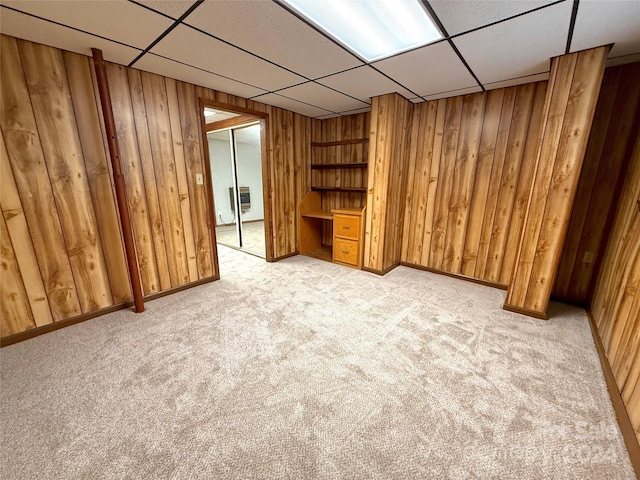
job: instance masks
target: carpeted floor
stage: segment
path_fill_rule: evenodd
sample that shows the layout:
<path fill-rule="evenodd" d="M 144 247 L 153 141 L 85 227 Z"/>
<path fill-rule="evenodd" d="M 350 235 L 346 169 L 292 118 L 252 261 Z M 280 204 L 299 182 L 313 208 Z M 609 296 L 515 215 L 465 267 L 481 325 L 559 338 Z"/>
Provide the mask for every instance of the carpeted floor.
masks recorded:
<path fill-rule="evenodd" d="M 635 478 L 612 409 L 584 310 L 553 304 L 553 319 L 545 322 L 501 310 L 504 291 L 399 266 L 384 278 L 299 255 L 271 265 L 249 255 L 219 246 L 222 280 L 149 302 L 144 315 L 121 311 L 1 349 L 1 477 L 9 479 L 98 479 L 102 478 L 301 479 L 630 479 Z"/>

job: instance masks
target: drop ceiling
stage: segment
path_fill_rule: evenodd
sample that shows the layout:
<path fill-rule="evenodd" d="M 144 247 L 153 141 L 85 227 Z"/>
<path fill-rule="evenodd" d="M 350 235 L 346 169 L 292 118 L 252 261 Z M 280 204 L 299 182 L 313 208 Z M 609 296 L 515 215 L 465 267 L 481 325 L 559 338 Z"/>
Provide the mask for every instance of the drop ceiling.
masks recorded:
<path fill-rule="evenodd" d="M 445 97 L 548 79 L 551 57 L 606 44 L 613 44 L 608 61 L 609 66 L 640 61 L 640 1 L 636 0 L 426 0 L 422 3 L 431 11 L 445 38 L 441 41 L 372 63 L 366 63 L 295 15 L 276 0 L 135 1 L 117 0 L 2 0 L 0 7 L 0 33 L 88 55 L 92 47 L 101 49 L 106 60 L 178 79 L 287 109 L 316 118 L 328 118 L 369 110 L 372 96 L 396 92 L 415 103 Z"/>

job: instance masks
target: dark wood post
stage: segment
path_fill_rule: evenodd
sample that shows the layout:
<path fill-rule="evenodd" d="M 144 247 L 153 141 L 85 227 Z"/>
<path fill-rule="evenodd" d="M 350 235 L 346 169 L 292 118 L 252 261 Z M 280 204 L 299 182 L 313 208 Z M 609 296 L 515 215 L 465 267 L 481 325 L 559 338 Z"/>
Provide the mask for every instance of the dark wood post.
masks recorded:
<path fill-rule="evenodd" d="M 117 201 L 129 273 L 130 281 L 136 314 L 144 311 L 144 303 L 140 275 L 128 206 L 125 182 L 120 161 L 120 155 L 107 75 L 101 50 L 92 48 L 92 52 L 100 99 L 102 107 L 113 173 Z"/>

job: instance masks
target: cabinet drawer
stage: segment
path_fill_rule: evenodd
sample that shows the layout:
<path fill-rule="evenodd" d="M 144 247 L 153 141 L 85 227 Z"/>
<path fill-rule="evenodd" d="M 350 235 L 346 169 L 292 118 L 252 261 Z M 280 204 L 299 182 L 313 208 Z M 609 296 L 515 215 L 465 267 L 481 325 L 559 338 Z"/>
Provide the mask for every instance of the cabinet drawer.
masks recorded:
<path fill-rule="evenodd" d="M 333 259 L 334 261 L 356 266 L 358 265 L 358 251 L 359 243 L 356 241 L 339 239 L 335 237 L 333 245 Z"/>
<path fill-rule="evenodd" d="M 334 216 L 334 235 L 341 237 L 357 240 L 359 239 L 359 226 L 360 216 L 338 215 L 340 214 Z"/>

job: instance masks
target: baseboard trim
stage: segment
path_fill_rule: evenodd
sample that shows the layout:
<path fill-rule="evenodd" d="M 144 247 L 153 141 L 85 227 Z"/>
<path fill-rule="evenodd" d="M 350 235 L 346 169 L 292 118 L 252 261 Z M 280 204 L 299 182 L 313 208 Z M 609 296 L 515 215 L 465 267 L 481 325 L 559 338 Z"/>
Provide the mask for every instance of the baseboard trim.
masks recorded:
<path fill-rule="evenodd" d="M 399 263 L 392 265 L 383 270 L 375 269 L 363 266 L 362 269 L 364 271 L 375 274 L 380 276 L 384 276 L 385 275 L 395 268 L 401 264 Z"/>
<path fill-rule="evenodd" d="M 129 301 L 121 303 L 90 312 L 85 313 L 74 317 L 58 321 L 53 323 L 8 336 L 0 339 L 0 348 L 14 344 L 63 328 L 80 323 L 104 315 L 130 307 L 134 305 L 133 301 Z M 220 276 L 212 276 L 183 285 L 145 296 L 144 299 L 145 302 L 157 299 L 174 293 L 218 280 Z"/>
<path fill-rule="evenodd" d="M 612 370 L 609 362 L 606 356 L 605 350 L 597 330 L 596 324 L 591 311 L 588 307 L 586 310 L 593 338 L 602 368 L 607 387 L 614 410 L 631 462 L 637 477 L 640 478 L 640 446 L 619 390 Z"/>
<path fill-rule="evenodd" d="M 484 280 L 460 274 L 444 271 L 421 265 L 402 261 L 400 265 L 425 271 L 432 273 L 448 276 L 454 278 L 471 282 L 503 290 L 507 290 L 508 286 L 504 284 Z"/>
<path fill-rule="evenodd" d="M 503 309 L 509 311 L 520 314 L 540 319 L 544 320 L 548 320 L 549 318 L 548 314 L 512 305 L 506 303 L 503 305 Z"/>

